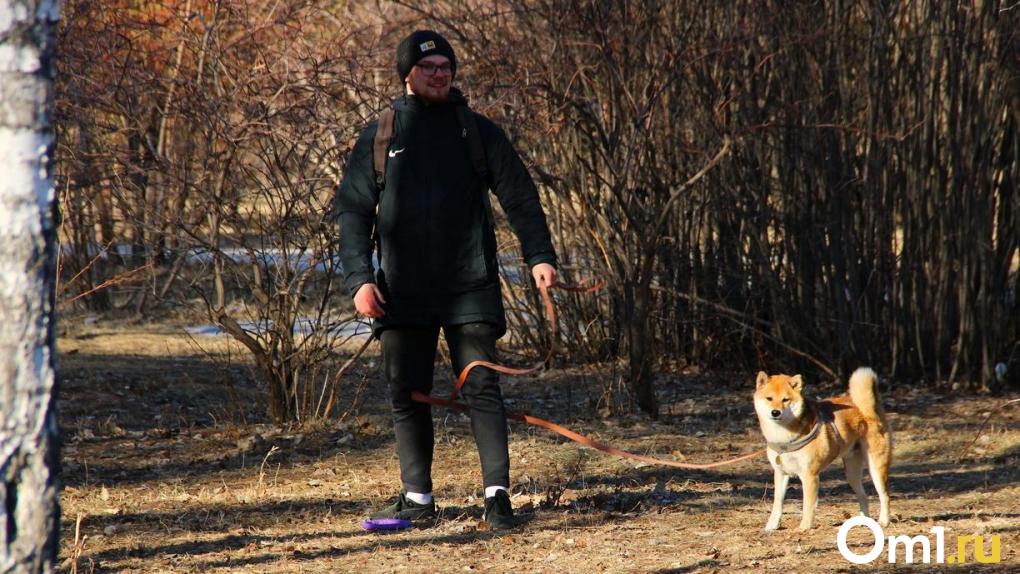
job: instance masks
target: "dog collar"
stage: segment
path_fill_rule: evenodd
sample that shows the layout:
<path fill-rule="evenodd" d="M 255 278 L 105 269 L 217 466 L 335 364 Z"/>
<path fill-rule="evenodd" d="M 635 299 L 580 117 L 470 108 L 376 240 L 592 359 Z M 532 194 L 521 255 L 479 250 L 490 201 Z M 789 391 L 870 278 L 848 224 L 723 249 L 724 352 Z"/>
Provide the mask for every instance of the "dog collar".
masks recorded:
<path fill-rule="evenodd" d="M 768 448 L 780 454 L 784 454 L 796 451 L 800 449 L 812 441 L 818 434 L 822 426 L 822 417 L 818 416 L 813 429 L 806 435 L 792 441 L 786 442 L 767 442 Z"/>

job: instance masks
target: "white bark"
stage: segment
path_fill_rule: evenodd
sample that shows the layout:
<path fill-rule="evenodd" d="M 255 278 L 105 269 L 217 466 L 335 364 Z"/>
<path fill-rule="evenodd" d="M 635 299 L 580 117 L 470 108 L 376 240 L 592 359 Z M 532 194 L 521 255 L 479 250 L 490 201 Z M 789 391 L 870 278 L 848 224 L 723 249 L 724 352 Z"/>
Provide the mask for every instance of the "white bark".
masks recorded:
<path fill-rule="evenodd" d="M 0 574 L 54 572 L 58 545 L 59 519 L 58 490 L 58 428 L 55 407 L 56 394 L 53 310 L 55 220 L 51 161 L 53 148 L 52 113 L 53 43 L 58 7 L 54 0 L 0 0 Z"/>

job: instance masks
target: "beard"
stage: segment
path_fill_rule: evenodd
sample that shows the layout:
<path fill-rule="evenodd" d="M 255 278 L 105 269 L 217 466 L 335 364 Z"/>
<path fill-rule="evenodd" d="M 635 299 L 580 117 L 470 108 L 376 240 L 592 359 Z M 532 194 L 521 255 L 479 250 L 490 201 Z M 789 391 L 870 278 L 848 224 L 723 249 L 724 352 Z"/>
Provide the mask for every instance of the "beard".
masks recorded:
<path fill-rule="evenodd" d="M 451 84 L 447 83 L 441 86 L 436 86 L 428 85 L 417 94 L 416 95 L 426 102 L 432 104 L 439 104 L 444 103 L 449 99 L 450 85 Z"/>
<path fill-rule="evenodd" d="M 410 75 L 406 81 L 406 90 L 408 94 L 412 94 L 422 101 L 427 104 L 441 104 L 447 102 L 452 85 L 452 77 L 426 78 L 416 75 Z"/>

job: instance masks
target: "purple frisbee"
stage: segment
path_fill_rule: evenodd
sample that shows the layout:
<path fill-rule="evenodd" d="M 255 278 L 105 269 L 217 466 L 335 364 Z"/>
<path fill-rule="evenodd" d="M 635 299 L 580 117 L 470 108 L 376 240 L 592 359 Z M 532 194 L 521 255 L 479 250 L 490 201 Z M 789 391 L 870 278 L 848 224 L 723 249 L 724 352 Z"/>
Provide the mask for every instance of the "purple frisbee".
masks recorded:
<path fill-rule="evenodd" d="M 393 518 L 379 518 L 377 519 L 366 519 L 361 524 L 362 528 L 369 531 L 387 531 L 407 529 L 413 526 L 412 521 Z"/>

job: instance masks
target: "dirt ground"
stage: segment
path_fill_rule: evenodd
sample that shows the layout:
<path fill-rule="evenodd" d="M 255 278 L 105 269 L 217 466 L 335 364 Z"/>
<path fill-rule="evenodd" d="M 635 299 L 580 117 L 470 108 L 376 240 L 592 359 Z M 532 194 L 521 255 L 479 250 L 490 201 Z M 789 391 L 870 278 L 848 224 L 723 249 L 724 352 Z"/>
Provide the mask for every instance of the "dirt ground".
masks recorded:
<path fill-rule="evenodd" d="M 800 489 L 793 480 L 781 531 L 766 535 L 762 530 L 771 505 L 771 472 L 764 456 L 713 471 L 688 471 L 638 464 L 579 447 L 541 429 L 512 423 L 511 450 L 514 503 L 527 523 L 509 535 L 487 531 L 482 523 L 478 459 L 465 415 L 436 411 L 437 444 L 433 478 L 442 516 L 434 526 L 387 534 L 368 533 L 358 526 L 367 511 L 387 503 L 400 488 L 385 394 L 374 356 L 364 357 L 359 365 L 368 377 L 358 415 L 312 428 L 280 429 L 265 423 L 255 378 L 241 351 L 217 337 L 190 338 L 174 325 L 107 326 L 101 320 L 59 338 L 64 484 L 62 499 L 62 571 L 93 572 L 529 572 L 860 572 L 906 570 L 925 572 L 1020 572 L 1020 403 L 995 410 L 1020 393 L 978 397 L 892 385 L 883 396 L 895 433 L 891 535 L 926 536 L 935 525 L 945 527 L 946 555 L 955 555 L 957 536 L 977 534 L 1000 538 L 1000 562 L 980 565 L 970 552 L 962 564 L 891 564 L 884 554 L 868 566 L 855 566 L 841 556 L 836 545 L 837 528 L 857 510 L 839 462 L 824 473 L 815 530 L 799 533 Z M 664 415 L 656 422 L 638 414 L 606 414 L 598 399 L 613 391 L 613 367 L 556 370 L 537 378 L 504 381 L 509 408 L 552 420 L 625 449 L 690 462 L 710 462 L 763 447 L 751 403 L 753 373 L 681 373 L 664 375 L 658 386 Z M 864 555 L 874 539 L 859 527 L 850 535 L 851 549 Z M 820 397 L 840 392 L 838 385 L 807 384 Z M 437 396 L 450 387 L 446 369 L 439 369 Z"/>

